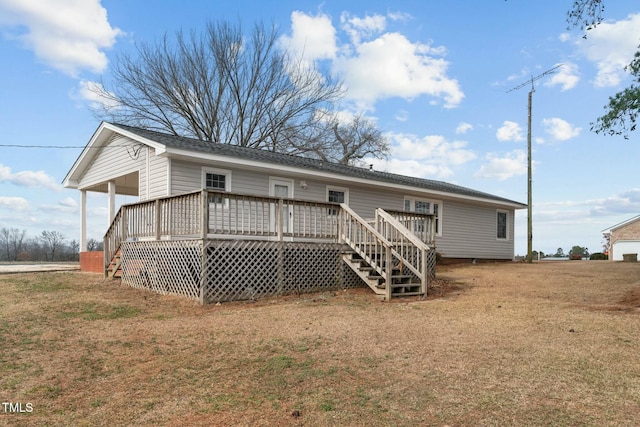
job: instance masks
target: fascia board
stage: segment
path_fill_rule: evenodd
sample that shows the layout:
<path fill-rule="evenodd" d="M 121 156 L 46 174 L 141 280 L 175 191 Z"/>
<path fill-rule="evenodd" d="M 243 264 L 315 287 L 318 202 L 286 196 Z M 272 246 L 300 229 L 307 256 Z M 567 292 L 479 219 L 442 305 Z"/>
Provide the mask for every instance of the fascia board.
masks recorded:
<path fill-rule="evenodd" d="M 397 184 L 374 180 L 369 180 L 358 177 L 352 177 L 329 172 L 310 170 L 298 167 L 279 165 L 227 156 L 223 156 L 205 153 L 198 153 L 195 155 L 193 151 L 166 147 L 166 156 L 189 159 L 213 161 L 225 164 L 229 166 L 234 166 L 272 172 L 288 172 L 292 174 L 309 178 L 318 177 L 346 183 L 355 183 L 386 188 L 391 188 L 399 191 L 412 192 L 416 192 L 428 194 L 431 198 L 436 197 L 469 201 L 496 206 L 508 207 L 515 209 L 522 209 L 527 208 L 525 204 L 515 202 L 511 203 L 509 202 L 452 193 L 441 191 L 425 189 L 402 184 Z"/>
<path fill-rule="evenodd" d="M 95 147 L 101 145 L 106 138 L 104 138 L 105 130 L 108 130 L 108 123 L 102 122 L 96 130 L 89 141 L 80 154 L 65 177 L 62 182 L 63 187 L 67 188 L 78 189 L 78 177 L 83 173 L 81 173 L 87 165 L 91 163 L 96 154 Z"/>
<path fill-rule="evenodd" d="M 640 220 L 640 215 L 634 217 L 617 224 L 607 229 L 601 231 L 608 231 L 606 230 L 613 231 L 622 228 L 636 221 Z"/>

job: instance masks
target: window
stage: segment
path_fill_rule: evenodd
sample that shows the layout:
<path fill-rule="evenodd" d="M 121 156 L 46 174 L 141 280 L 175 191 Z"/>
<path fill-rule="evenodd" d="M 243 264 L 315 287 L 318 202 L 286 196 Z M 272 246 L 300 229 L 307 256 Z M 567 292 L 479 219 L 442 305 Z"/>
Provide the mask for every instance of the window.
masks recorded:
<path fill-rule="evenodd" d="M 206 173 L 206 178 L 205 188 L 209 189 L 225 191 L 226 187 L 226 175 L 210 173 Z"/>
<path fill-rule="evenodd" d="M 231 172 L 227 170 L 203 168 L 202 172 L 203 188 L 208 190 L 221 191 L 230 191 L 231 187 Z M 219 204 L 223 202 L 223 196 L 216 194 L 211 194 L 209 197 L 209 202 Z M 227 199 L 224 204 L 228 203 Z"/>
<path fill-rule="evenodd" d="M 433 200 L 421 199 L 415 199 L 407 196 L 404 201 L 404 210 L 408 212 L 430 213 L 435 215 L 435 231 L 437 236 L 440 236 L 442 232 L 441 228 L 442 208 L 441 210 L 442 202 Z M 415 231 L 424 231 L 419 228 Z M 416 226 L 421 227 L 420 222 Z"/>
<path fill-rule="evenodd" d="M 508 239 L 508 213 L 505 211 L 497 211 L 497 231 L 496 235 L 497 239 Z"/>
<path fill-rule="evenodd" d="M 348 203 L 348 190 L 341 188 L 333 188 L 327 187 L 327 201 L 334 203 Z M 331 207 L 328 211 L 328 215 L 337 215 L 337 209 Z"/>

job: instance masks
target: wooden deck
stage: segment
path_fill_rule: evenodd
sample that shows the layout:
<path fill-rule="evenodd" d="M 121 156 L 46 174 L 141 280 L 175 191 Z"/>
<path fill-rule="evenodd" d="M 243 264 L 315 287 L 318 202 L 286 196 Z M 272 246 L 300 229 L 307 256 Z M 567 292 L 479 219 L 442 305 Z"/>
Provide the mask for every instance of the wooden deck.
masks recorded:
<path fill-rule="evenodd" d="M 364 220 L 346 205 L 340 204 L 229 193 L 203 190 L 178 196 L 163 198 L 121 206 L 104 239 L 106 275 L 121 272 L 123 281 L 133 286 L 190 296 L 203 302 L 253 298 L 271 294 L 318 290 L 333 287 L 349 287 L 364 283 L 383 299 L 388 300 L 397 295 L 426 295 L 429 279 L 435 276 L 434 220 L 433 215 L 377 209 L 375 218 Z"/>

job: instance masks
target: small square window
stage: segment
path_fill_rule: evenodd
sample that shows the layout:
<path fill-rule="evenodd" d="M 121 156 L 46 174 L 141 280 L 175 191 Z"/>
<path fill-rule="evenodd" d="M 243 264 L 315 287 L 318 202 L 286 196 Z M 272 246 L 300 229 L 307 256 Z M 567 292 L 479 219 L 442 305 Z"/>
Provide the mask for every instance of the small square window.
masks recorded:
<path fill-rule="evenodd" d="M 222 191 L 227 191 L 229 184 L 229 178 L 227 174 L 214 172 L 208 172 L 204 171 L 204 185 L 205 189 L 209 190 Z M 219 204 L 223 202 L 223 197 L 218 194 L 210 194 L 209 199 L 209 203 L 214 203 Z"/>
<path fill-rule="evenodd" d="M 334 203 L 346 203 L 346 192 L 342 190 L 328 190 L 327 195 L 327 201 Z M 328 208 L 328 215 L 333 215 L 333 216 L 337 215 L 337 209 L 333 208 Z"/>

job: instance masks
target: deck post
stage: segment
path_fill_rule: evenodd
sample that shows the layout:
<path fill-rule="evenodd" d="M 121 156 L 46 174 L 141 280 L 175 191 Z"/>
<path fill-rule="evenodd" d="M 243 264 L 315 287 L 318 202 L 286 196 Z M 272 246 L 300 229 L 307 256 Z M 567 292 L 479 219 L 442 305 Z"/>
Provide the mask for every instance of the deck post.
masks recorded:
<path fill-rule="evenodd" d="M 121 208 L 121 236 L 120 241 L 125 241 L 127 238 L 127 230 L 128 226 L 127 221 L 127 207 L 123 205 Z M 115 250 L 118 248 L 113 248 L 111 249 Z"/>
<path fill-rule="evenodd" d="M 339 208 L 338 212 L 337 221 L 338 219 L 337 228 L 337 242 L 340 243 L 345 243 L 344 236 L 344 226 L 343 222 L 345 217 L 344 210 L 341 203 L 340 210 Z"/>
<path fill-rule="evenodd" d="M 283 238 L 283 217 L 282 213 L 283 205 L 284 204 L 283 199 L 279 199 L 277 203 L 276 210 L 276 220 L 277 240 L 282 242 Z"/>
<path fill-rule="evenodd" d="M 428 258 L 427 260 L 428 252 L 426 249 L 422 248 L 420 251 L 422 260 L 421 269 L 422 280 L 421 281 L 423 296 L 427 296 L 428 286 Z"/>
<path fill-rule="evenodd" d="M 155 240 L 158 241 L 161 239 L 161 207 L 160 200 L 156 198 L 155 205 Z"/>
<path fill-rule="evenodd" d="M 201 192 L 201 207 L 200 205 L 201 212 L 200 219 L 201 217 L 201 222 L 200 226 L 201 230 L 201 235 L 203 239 L 206 239 L 208 234 L 209 216 L 208 191 L 205 188 Z"/>
<path fill-rule="evenodd" d="M 384 268 L 385 276 L 385 297 L 386 301 L 390 301 L 392 293 L 392 269 L 393 271 L 392 262 L 392 257 L 391 248 L 385 246 L 385 270 Z"/>

